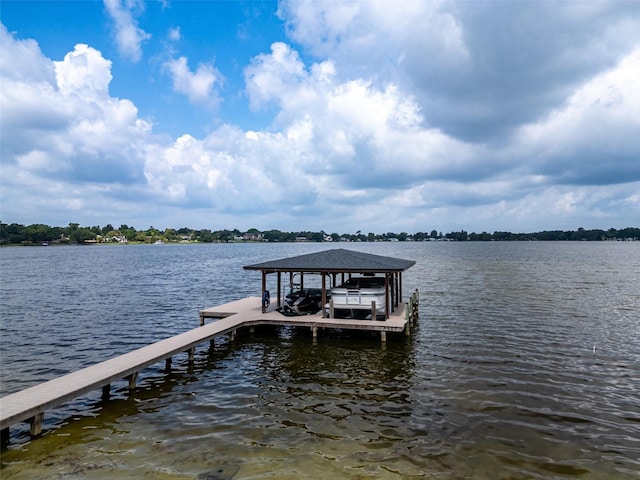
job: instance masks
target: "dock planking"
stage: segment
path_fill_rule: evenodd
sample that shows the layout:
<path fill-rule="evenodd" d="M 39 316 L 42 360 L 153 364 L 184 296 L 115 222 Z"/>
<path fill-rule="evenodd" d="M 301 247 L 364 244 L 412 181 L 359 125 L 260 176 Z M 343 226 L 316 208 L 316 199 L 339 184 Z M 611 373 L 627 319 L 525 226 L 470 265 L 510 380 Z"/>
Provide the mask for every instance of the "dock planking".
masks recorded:
<path fill-rule="evenodd" d="M 30 421 L 32 436 L 41 435 L 43 417 L 45 411 L 62 405 L 82 395 L 101 388 L 107 393 L 112 382 L 128 379 L 130 389 L 134 389 L 138 372 L 149 366 L 164 361 L 169 367 L 172 356 L 188 351 L 190 361 L 196 346 L 228 333 L 234 336 L 236 330 L 245 327 L 264 325 L 308 327 L 316 338 L 319 328 L 380 331 L 382 341 L 386 341 L 386 332 L 408 332 L 417 310 L 417 291 L 410 302 L 383 321 L 325 318 L 320 314 L 289 317 L 278 313 L 273 307 L 266 312 L 262 312 L 261 297 L 251 297 L 199 311 L 202 326 L 102 362 L 0 398 L 0 425 L 3 441 L 7 441 L 10 427 L 22 421 Z M 205 319 L 216 319 L 206 324 Z"/>
<path fill-rule="evenodd" d="M 241 300 L 217 307 L 212 307 L 200 311 L 201 325 L 205 323 L 205 318 L 220 318 L 232 316 L 237 319 L 242 319 L 242 323 L 246 326 L 257 325 L 294 326 L 359 330 L 398 332 L 404 331 L 406 323 L 404 307 L 397 310 L 386 320 L 360 320 L 323 317 L 321 313 L 296 316 L 284 316 L 272 307 L 268 311 L 262 314 L 261 299 L 257 297 L 249 297 Z"/>

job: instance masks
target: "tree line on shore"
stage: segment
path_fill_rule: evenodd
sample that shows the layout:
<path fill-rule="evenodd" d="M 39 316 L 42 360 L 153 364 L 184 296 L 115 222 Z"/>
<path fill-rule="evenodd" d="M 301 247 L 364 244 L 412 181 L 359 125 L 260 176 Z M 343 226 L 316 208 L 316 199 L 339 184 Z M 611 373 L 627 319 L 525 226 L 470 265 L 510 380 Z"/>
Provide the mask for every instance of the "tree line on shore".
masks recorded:
<path fill-rule="evenodd" d="M 71 223 L 65 227 L 53 227 L 42 224 L 25 225 L 14 223 L 8 224 L 0 222 L 0 245 L 82 244 L 115 243 L 197 242 L 202 243 L 249 241 L 278 242 L 293 242 L 298 241 L 321 242 L 330 241 L 335 242 L 420 241 L 597 241 L 636 240 L 640 239 L 640 228 L 630 227 L 619 229 L 609 228 L 608 230 L 580 228 L 574 231 L 553 230 L 530 233 L 493 232 L 469 233 L 463 230 L 444 234 L 435 230 L 410 234 L 405 232 L 397 233 L 389 232 L 381 234 L 356 232 L 352 234 L 346 233 L 341 234 L 309 231 L 285 232 L 278 230 L 260 231 L 254 228 L 244 232 L 237 229 L 212 230 L 208 229 L 195 230 L 185 227 L 177 229 L 169 228 L 162 230 L 151 227 L 145 230 L 139 230 L 124 223 L 117 228 L 110 224 L 103 227 L 97 226 L 81 226 L 77 223 Z"/>

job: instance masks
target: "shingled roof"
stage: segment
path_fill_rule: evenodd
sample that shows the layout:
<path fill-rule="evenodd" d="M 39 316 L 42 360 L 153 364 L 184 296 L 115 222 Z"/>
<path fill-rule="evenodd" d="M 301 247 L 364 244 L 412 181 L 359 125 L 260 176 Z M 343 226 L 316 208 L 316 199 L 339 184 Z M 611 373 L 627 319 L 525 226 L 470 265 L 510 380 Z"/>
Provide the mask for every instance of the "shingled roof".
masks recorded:
<path fill-rule="evenodd" d="M 414 265 L 415 261 L 394 258 L 343 249 L 332 249 L 330 250 L 260 263 L 242 267 L 246 270 L 260 270 L 264 272 L 288 272 L 365 273 L 401 272 Z"/>

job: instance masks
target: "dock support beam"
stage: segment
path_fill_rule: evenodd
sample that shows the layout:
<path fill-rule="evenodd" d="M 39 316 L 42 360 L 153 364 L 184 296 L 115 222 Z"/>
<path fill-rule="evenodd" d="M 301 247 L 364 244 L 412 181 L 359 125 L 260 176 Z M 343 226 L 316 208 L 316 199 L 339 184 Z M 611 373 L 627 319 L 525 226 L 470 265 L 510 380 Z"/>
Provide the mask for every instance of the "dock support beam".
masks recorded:
<path fill-rule="evenodd" d="M 10 427 L 5 427 L 7 428 L 3 428 L 0 432 L 0 448 L 6 448 L 10 441 Z"/>
<path fill-rule="evenodd" d="M 327 314 L 325 307 L 326 303 L 326 279 L 325 274 L 323 271 L 321 274 L 321 278 L 322 300 L 322 318 L 326 318 Z M 331 311 L 330 314 L 331 316 Z"/>
<path fill-rule="evenodd" d="M 311 328 L 312 332 L 312 337 L 315 339 L 317 339 L 318 333 L 318 328 L 319 327 L 315 326 Z"/>
<path fill-rule="evenodd" d="M 172 357 L 168 357 L 165 361 L 165 373 L 170 373 L 172 368 Z"/>
<path fill-rule="evenodd" d="M 107 384 L 102 387 L 102 400 L 108 400 L 110 397 L 110 391 L 111 385 L 109 384 Z"/>
<path fill-rule="evenodd" d="M 386 343 L 386 330 L 385 332 L 384 330 L 380 332 L 381 342 Z"/>
<path fill-rule="evenodd" d="M 262 306 L 262 314 L 266 313 L 267 309 L 264 301 L 266 289 L 267 282 L 266 279 L 266 273 L 264 270 L 262 273 L 262 299 L 263 297 Z"/>
<path fill-rule="evenodd" d="M 133 373 L 127 377 L 128 383 L 128 387 L 129 391 L 135 390 L 138 376 L 138 372 Z"/>
<path fill-rule="evenodd" d="M 33 417 L 29 418 L 30 428 L 30 433 L 32 437 L 37 437 L 41 435 L 42 431 L 42 425 L 44 417 L 44 413 L 39 413 Z"/>
<path fill-rule="evenodd" d="M 277 273 L 277 308 L 279 309 L 282 307 L 281 300 L 282 293 L 281 288 L 281 273 L 279 270 Z"/>
<path fill-rule="evenodd" d="M 390 314 L 393 310 L 390 305 L 392 302 L 390 298 L 390 284 L 389 279 L 390 275 L 389 274 L 385 274 L 385 320 L 388 320 L 390 318 Z M 376 319 L 372 317 L 372 321 Z"/>
<path fill-rule="evenodd" d="M 413 316 L 411 311 L 410 313 L 411 303 L 413 302 L 406 302 L 405 305 L 405 334 L 407 337 L 411 336 L 411 325 L 413 321 Z"/>

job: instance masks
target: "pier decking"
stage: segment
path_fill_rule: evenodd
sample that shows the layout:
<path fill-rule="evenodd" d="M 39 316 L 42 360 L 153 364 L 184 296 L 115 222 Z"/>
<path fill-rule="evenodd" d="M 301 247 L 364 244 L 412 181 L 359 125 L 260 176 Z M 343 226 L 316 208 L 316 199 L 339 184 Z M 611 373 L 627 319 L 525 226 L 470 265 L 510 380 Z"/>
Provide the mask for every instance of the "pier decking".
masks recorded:
<path fill-rule="evenodd" d="M 381 340 L 386 341 L 386 332 L 404 332 L 408 335 L 418 313 L 418 298 L 416 290 L 408 303 L 397 309 L 385 321 L 326 318 L 321 313 L 294 317 L 282 315 L 272 306 L 263 313 L 262 298 L 251 297 L 200 311 L 200 327 L 49 381 L 0 398 L 0 426 L 3 442 L 9 441 L 9 427 L 25 420 L 30 422 L 32 436 L 41 435 L 43 418 L 45 411 L 62 405 L 86 393 L 102 388 L 104 393 L 108 393 L 111 383 L 123 379 L 128 380 L 130 390 L 135 389 L 138 371 L 164 360 L 169 369 L 173 355 L 185 352 L 189 353 L 189 360 L 193 361 L 195 347 L 220 335 L 229 334 L 234 338 L 236 330 L 241 328 L 262 325 L 309 327 L 315 339 L 319 329 L 335 329 L 366 330 L 380 332 Z M 216 319 L 207 324 L 206 319 Z"/>
<path fill-rule="evenodd" d="M 315 314 L 295 316 L 286 316 L 280 313 L 272 305 L 266 312 L 262 313 L 261 299 L 257 297 L 250 297 L 218 307 L 212 307 L 200 311 L 201 325 L 205 325 L 207 318 L 228 318 L 232 317 L 239 321 L 243 326 L 262 325 L 309 327 L 313 330 L 320 328 L 328 328 L 348 330 L 364 330 L 380 332 L 404 332 L 408 321 L 407 314 L 411 313 L 406 310 L 418 302 L 417 293 L 414 293 L 408 307 L 401 308 L 392 313 L 388 320 L 364 320 L 333 318 L 324 318 L 321 312 Z"/>

